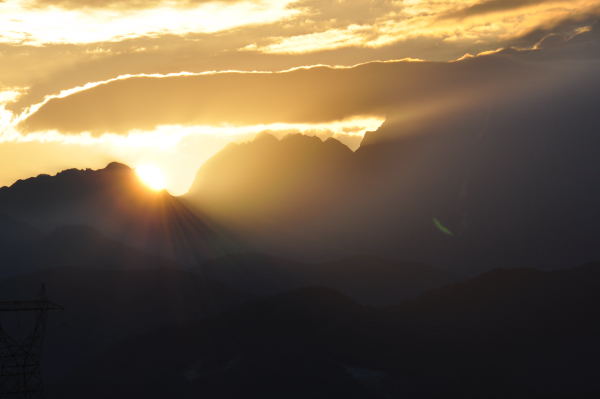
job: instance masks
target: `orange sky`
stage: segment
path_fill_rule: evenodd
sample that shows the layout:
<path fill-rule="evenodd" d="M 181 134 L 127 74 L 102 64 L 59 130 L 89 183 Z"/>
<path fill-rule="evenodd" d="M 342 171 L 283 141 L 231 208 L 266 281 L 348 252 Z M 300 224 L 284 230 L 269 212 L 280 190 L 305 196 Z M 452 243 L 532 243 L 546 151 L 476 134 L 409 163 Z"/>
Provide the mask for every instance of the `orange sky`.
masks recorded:
<path fill-rule="evenodd" d="M 113 159 L 134 165 L 152 164 L 163 169 L 168 190 L 178 195 L 185 192 L 201 164 L 231 141 L 248 140 L 263 130 L 282 134 L 293 132 L 338 138 L 355 150 L 364 132 L 377 129 L 384 121 L 389 106 L 377 100 L 389 95 L 363 64 L 378 60 L 412 64 L 419 60 L 445 63 L 465 56 L 511 46 L 522 49 L 535 48 L 542 39 L 554 34 L 570 37 L 583 33 L 600 13 L 599 0 L 324 0 L 151 0 L 4 0 L 0 5 L 0 186 L 41 173 L 54 173 L 67 167 L 101 167 Z M 412 72 L 412 66 L 405 67 L 401 75 L 384 75 L 391 80 L 414 79 L 422 72 Z M 316 65 L 329 65 L 337 68 L 323 68 Z"/>

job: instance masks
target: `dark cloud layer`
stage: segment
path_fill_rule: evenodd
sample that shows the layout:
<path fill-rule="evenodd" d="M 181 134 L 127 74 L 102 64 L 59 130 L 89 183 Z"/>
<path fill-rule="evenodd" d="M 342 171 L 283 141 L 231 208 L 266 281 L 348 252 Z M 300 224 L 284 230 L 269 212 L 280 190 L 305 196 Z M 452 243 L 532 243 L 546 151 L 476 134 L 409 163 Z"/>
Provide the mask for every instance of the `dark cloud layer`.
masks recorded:
<path fill-rule="evenodd" d="M 460 57 L 466 52 L 476 53 L 487 48 L 485 44 L 465 48 L 459 44 L 449 44 L 441 48 L 439 39 L 421 38 L 380 48 L 342 48 L 324 52 L 304 54 L 266 54 L 256 51 L 225 51 L 224 48 L 241 48 L 248 44 L 247 37 L 261 36 L 268 27 L 251 27 L 221 34 L 218 39 L 202 34 L 186 37 L 166 36 L 159 38 L 139 38 L 122 42 L 88 46 L 64 45 L 18 48 L 8 45 L 0 46 L 0 50 L 6 63 L 0 65 L 0 81 L 17 86 L 30 86 L 26 94 L 8 107 L 17 113 L 29 105 L 41 101 L 45 95 L 54 94 L 62 90 L 84 85 L 89 82 L 106 80 L 123 74 L 166 73 L 181 71 L 242 70 L 257 70 L 268 71 L 285 70 L 300 65 L 326 64 L 331 65 L 353 65 L 373 59 L 394 59 L 414 57 L 432 60 L 446 60 Z M 44 74 L 39 67 L 43 66 Z"/>
<path fill-rule="evenodd" d="M 297 70 L 281 73 L 224 73 L 215 75 L 166 77 L 162 78 L 138 77 L 112 82 L 60 99 L 51 100 L 22 124 L 26 131 L 55 129 L 68 133 L 88 131 L 97 134 L 108 132 L 125 133 L 132 129 L 152 129 L 159 125 L 181 124 L 191 125 L 232 123 L 242 125 L 284 122 L 291 123 L 307 123 L 326 122 L 364 114 L 385 115 L 396 112 L 400 106 L 407 112 L 414 112 L 413 107 L 432 108 L 436 101 L 458 104 L 481 94 L 488 86 L 497 88 L 500 81 L 508 86 L 518 78 L 532 78 L 541 74 L 538 68 L 524 67 L 498 56 L 497 63 L 481 58 L 458 63 L 414 63 L 408 62 L 372 63 L 350 68 L 339 69 L 324 67 Z"/>

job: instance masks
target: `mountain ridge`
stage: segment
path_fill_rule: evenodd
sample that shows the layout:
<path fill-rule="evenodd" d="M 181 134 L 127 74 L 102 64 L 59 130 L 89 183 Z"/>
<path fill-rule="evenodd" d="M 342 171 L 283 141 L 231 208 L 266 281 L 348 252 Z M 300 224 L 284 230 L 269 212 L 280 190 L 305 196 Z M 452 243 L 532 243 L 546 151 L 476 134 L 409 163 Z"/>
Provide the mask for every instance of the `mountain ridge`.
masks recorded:
<path fill-rule="evenodd" d="M 114 239 L 183 264 L 192 264 L 208 257 L 226 253 L 237 244 L 223 232 L 216 231 L 209 220 L 197 212 L 193 212 L 179 199 L 165 192 L 155 192 L 145 187 L 130 167 L 120 163 L 112 162 L 102 169 L 68 169 L 53 176 L 43 175 L 18 182 L 0 191 L 0 208 L 4 214 L 11 218 L 28 224 L 41 231 L 49 232 L 60 226 L 71 225 L 87 225 Z M 179 234 L 182 239 L 173 240 L 171 234 Z"/>

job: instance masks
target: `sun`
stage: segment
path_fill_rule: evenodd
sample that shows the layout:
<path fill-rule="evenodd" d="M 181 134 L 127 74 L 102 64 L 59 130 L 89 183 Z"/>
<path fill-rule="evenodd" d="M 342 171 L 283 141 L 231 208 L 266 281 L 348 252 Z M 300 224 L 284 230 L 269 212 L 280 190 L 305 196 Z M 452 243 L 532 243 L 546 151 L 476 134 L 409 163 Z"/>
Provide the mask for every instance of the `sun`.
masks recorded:
<path fill-rule="evenodd" d="M 136 167 L 136 172 L 141 181 L 146 185 L 153 190 L 158 191 L 165 189 L 166 185 L 165 175 L 162 169 L 161 169 L 155 165 L 149 164 L 144 164 Z"/>

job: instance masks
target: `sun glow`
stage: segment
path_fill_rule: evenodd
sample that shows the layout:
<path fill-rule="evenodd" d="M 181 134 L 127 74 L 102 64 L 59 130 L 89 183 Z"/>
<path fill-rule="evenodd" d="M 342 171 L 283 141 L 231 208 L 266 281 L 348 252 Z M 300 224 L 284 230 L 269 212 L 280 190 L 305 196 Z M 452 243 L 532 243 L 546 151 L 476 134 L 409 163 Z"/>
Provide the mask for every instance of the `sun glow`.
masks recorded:
<path fill-rule="evenodd" d="M 0 0 L 0 25 L 2 29 L 0 43 L 16 43 L 36 46 L 64 43 L 79 44 L 115 42 L 142 37 L 155 37 L 168 34 L 181 35 L 197 33 L 211 33 L 253 24 L 272 23 L 295 15 L 300 12 L 288 7 L 289 0 L 243 0 L 235 2 L 215 1 L 204 1 L 192 7 L 176 7 L 170 1 L 160 2 L 154 7 L 135 10 L 102 9 L 86 8 L 84 3 L 80 9 L 65 9 L 58 6 L 50 7 L 32 7 L 28 0 Z"/>
<path fill-rule="evenodd" d="M 144 164 L 136 167 L 136 172 L 141 181 L 147 186 L 153 190 L 157 191 L 164 190 L 166 186 L 166 182 L 165 175 L 162 169 L 161 169 L 155 165 L 148 164 Z"/>
<path fill-rule="evenodd" d="M 14 115 L 6 109 L 4 119 L 0 102 L 0 160 L 11 160 L 12 167 L 0 169 L 0 186 L 13 184 L 16 180 L 42 173 L 56 173 L 64 169 L 62 162 L 63 156 L 71 157 L 73 168 L 103 168 L 108 159 L 135 166 L 137 176 L 149 187 L 156 187 L 155 181 L 161 182 L 156 190 L 167 189 L 171 195 L 185 195 L 195 178 L 198 169 L 209 159 L 231 143 L 252 141 L 257 134 L 265 132 L 281 138 L 288 134 L 303 134 L 323 139 L 335 138 L 355 152 L 367 132 L 378 130 L 385 120 L 384 116 L 371 115 L 357 116 L 335 121 L 319 123 L 278 123 L 236 126 L 232 125 L 162 125 L 153 130 L 131 130 L 126 135 L 110 133 L 95 136 L 88 132 L 77 134 L 63 134 L 56 130 L 41 131 L 24 134 L 14 127 Z M 23 151 L 35 152 L 41 166 L 33 169 Z"/>

